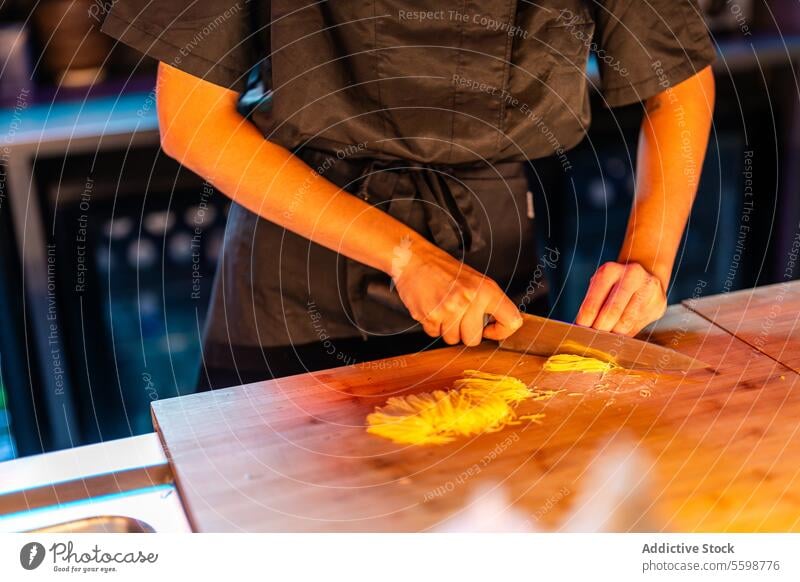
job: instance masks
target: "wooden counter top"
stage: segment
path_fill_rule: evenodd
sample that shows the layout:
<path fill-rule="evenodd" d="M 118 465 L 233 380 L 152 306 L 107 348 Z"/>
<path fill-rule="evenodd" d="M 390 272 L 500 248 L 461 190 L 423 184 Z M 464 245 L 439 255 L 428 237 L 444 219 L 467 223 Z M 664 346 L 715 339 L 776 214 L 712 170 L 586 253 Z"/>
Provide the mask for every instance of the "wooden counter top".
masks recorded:
<path fill-rule="evenodd" d="M 526 527 L 550 530 L 565 527 L 564 521 L 603 484 L 589 483 L 592 462 L 602 463 L 610 439 L 626 441 L 642 460 L 642 477 L 631 484 L 645 493 L 649 502 L 639 507 L 642 517 L 621 528 L 685 531 L 795 531 L 800 529 L 800 388 L 797 373 L 683 306 L 673 306 L 651 332 L 651 340 L 705 360 L 717 370 L 683 375 L 619 371 L 606 375 L 541 373 L 542 358 L 498 350 L 488 343 L 473 349 L 458 347 L 156 402 L 152 411 L 192 524 L 197 531 L 415 531 L 438 529 L 469 510 L 474 494 L 499 485 L 507 495 L 515 515 L 523 518 Z M 520 412 L 545 412 L 543 424 L 521 424 L 499 432 L 440 446 L 413 447 L 397 445 L 364 432 L 365 416 L 391 395 L 445 388 L 467 368 L 512 374 L 539 387 L 565 390 L 547 402 L 524 402 Z"/>
<path fill-rule="evenodd" d="M 800 281 L 792 281 L 703 298 L 695 301 L 685 301 L 684 305 L 695 311 L 707 319 L 768 356 L 790 367 L 796 372 L 800 372 Z"/>

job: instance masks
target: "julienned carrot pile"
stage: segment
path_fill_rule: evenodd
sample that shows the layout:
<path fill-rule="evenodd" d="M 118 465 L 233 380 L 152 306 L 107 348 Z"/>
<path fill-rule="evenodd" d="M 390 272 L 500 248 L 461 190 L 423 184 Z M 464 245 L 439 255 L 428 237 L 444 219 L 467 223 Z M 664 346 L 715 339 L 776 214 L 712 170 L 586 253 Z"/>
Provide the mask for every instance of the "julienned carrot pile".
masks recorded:
<path fill-rule="evenodd" d="M 571 372 L 576 371 L 590 373 L 598 372 L 604 373 L 616 367 L 614 363 L 605 362 L 596 358 L 580 356 L 571 354 L 558 354 L 550 357 L 545 361 L 542 370 L 548 372 Z"/>
<path fill-rule="evenodd" d="M 543 413 L 518 418 L 515 412 L 516 405 L 525 400 L 544 396 L 549 398 L 556 393 L 542 393 L 529 387 L 517 378 L 472 370 L 466 370 L 463 378 L 456 381 L 451 390 L 389 398 L 385 406 L 378 407 L 367 418 L 368 432 L 391 440 L 396 443 L 421 445 L 449 443 L 459 437 L 495 432 L 511 424 L 518 424 L 521 419 L 538 422 L 544 417 Z"/>

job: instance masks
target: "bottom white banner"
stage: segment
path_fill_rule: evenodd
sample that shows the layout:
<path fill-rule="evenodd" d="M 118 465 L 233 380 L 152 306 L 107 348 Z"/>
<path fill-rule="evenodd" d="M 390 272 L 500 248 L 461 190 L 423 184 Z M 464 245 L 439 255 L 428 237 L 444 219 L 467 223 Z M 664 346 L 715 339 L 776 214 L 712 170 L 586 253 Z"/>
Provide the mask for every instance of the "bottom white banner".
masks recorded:
<path fill-rule="evenodd" d="M 0 537 L 0 580 L 81 579 L 86 578 L 114 580 L 162 580 L 169 576 L 196 576 L 204 580 L 211 576 L 224 576 L 226 580 L 335 581 L 368 582 L 452 580 L 464 581 L 533 580 L 552 578 L 559 580 L 718 580 L 723 581 L 800 580 L 800 534 L 495 534 L 73 534 L 5 534 Z"/>

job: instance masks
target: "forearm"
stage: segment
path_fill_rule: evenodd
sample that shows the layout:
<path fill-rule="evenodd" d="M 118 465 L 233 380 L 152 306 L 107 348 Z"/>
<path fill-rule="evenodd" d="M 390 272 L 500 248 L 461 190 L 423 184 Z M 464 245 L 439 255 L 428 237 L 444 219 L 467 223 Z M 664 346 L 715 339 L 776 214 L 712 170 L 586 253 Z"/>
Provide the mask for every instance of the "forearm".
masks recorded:
<path fill-rule="evenodd" d="M 713 112 L 714 94 L 714 83 L 712 71 L 708 68 L 688 80 L 648 100 L 639 140 L 635 197 L 623 245 L 619 257 L 620 263 L 638 263 L 658 278 L 667 289 L 675 258 L 694 199 L 706 150 Z"/>
<path fill-rule="evenodd" d="M 168 153 L 182 164 L 204 178 L 235 201 L 262 217 L 330 249 L 390 274 L 394 249 L 404 240 L 410 242 L 412 251 L 419 254 L 436 253 L 436 248 L 410 228 L 360 199 L 341 190 L 284 148 L 267 140 L 235 110 L 237 94 L 218 88 L 210 91 L 207 85 L 177 70 L 161 65 L 159 72 L 158 105 L 163 144 Z M 181 91 L 173 90 L 179 82 Z"/>

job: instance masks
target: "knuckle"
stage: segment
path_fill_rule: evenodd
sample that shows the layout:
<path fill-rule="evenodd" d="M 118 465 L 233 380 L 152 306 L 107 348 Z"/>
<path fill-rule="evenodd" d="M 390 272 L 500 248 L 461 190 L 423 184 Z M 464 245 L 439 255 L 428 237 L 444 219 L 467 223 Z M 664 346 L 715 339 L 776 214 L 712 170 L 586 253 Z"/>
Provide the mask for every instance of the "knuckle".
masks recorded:
<path fill-rule="evenodd" d="M 436 328 L 424 325 L 423 328 L 426 334 L 432 337 L 438 337 L 439 334 L 437 329 Z"/>
<path fill-rule="evenodd" d="M 479 291 L 481 287 L 477 286 L 473 288 L 466 288 L 461 291 L 460 295 L 460 299 L 462 303 L 472 303 L 478 295 Z"/>
<path fill-rule="evenodd" d="M 598 268 L 591 280 L 593 282 L 612 281 L 620 279 L 624 274 L 622 271 L 622 267 L 613 263 L 607 263 Z"/>
<path fill-rule="evenodd" d="M 621 285 L 627 288 L 638 288 L 642 286 L 645 282 L 645 276 L 642 272 L 634 270 L 630 270 L 626 269 L 622 276 L 621 281 Z"/>
<path fill-rule="evenodd" d="M 633 295 L 631 299 L 632 304 L 636 305 L 640 305 L 650 301 L 652 296 L 647 288 L 639 288 Z"/>
<path fill-rule="evenodd" d="M 619 318 L 618 325 L 622 327 L 632 327 L 638 319 L 639 318 L 626 312 Z"/>
<path fill-rule="evenodd" d="M 425 320 L 433 324 L 439 324 L 444 321 L 444 317 L 446 313 L 443 305 L 439 305 L 434 309 L 428 312 L 426 316 L 425 315 Z"/>
<path fill-rule="evenodd" d="M 606 262 L 599 267 L 597 271 L 598 274 L 610 274 L 618 272 L 623 267 L 617 263 L 613 262 Z"/>
<path fill-rule="evenodd" d="M 490 297 L 494 296 L 501 292 L 499 285 L 491 279 L 485 278 L 484 279 L 480 286 L 478 291 L 473 298 L 473 300 L 478 298 L 478 296 L 482 296 L 483 298 Z"/>
<path fill-rule="evenodd" d="M 440 307 L 441 311 L 445 314 L 452 314 L 455 310 L 456 305 L 455 301 L 451 296 L 442 302 Z"/>
<path fill-rule="evenodd" d="M 469 300 L 467 298 L 467 293 L 462 292 L 450 295 L 445 301 L 442 306 L 443 310 L 450 315 L 459 313 L 461 311 L 469 304 Z"/>
<path fill-rule="evenodd" d="M 423 317 L 417 320 L 422 326 L 424 331 L 429 335 L 434 336 L 438 336 L 440 329 L 440 324 L 439 320 L 434 319 L 430 317 Z"/>
<path fill-rule="evenodd" d="M 639 274 L 643 274 L 647 273 L 643 266 L 640 263 L 635 262 L 629 263 L 625 265 L 625 269 L 633 273 Z"/>
<path fill-rule="evenodd" d="M 425 326 L 434 326 L 439 324 L 441 320 L 432 313 L 429 313 L 415 318 L 418 322 Z"/>

